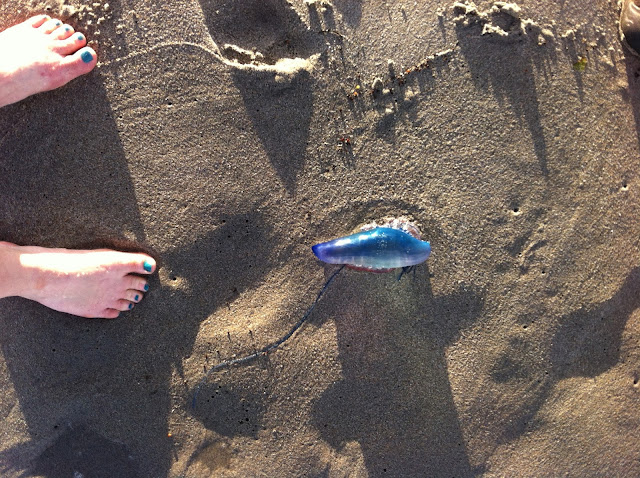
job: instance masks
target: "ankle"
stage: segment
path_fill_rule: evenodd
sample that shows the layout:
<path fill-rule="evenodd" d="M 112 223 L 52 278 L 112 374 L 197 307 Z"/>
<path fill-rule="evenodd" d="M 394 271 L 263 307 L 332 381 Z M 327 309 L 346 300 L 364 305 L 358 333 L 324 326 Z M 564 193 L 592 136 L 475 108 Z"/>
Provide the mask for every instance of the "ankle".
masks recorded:
<path fill-rule="evenodd" d="M 4 73 L 0 67 L 0 107 L 2 107 L 17 101 L 12 76 L 5 72 Z"/>
<path fill-rule="evenodd" d="M 24 296 L 28 291 L 33 280 L 33 272 L 22 264 L 21 259 L 21 255 L 22 247 L 14 244 L 0 241 L 0 298 L 15 296 Z"/>

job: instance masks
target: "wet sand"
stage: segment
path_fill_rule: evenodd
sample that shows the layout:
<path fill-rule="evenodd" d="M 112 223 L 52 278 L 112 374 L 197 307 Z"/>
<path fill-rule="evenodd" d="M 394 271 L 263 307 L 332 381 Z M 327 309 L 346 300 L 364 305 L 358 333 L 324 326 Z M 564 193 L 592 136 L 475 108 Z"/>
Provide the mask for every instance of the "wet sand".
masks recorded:
<path fill-rule="evenodd" d="M 0 110 L 0 238 L 22 244 L 70 247 L 103 246 L 152 251 L 161 266 L 143 303 L 115 321 L 78 319 L 18 298 L 0 300 L 0 417 L 0 468 L 2 476 L 251 477 L 578 476 L 639 476 L 640 346 L 640 188 L 639 167 L 640 62 L 622 48 L 617 35 L 618 9 L 613 1 L 505 2 L 310 0 L 168 0 L 155 5 L 141 0 L 53 1 L 48 3 L 5 0 L 0 6 L 2 28 L 42 11 L 62 18 L 87 35 L 101 60 L 96 70 L 66 86 Z M 432 244 L 432 257 L 411 276 L 342 271 L 304 326 L 278 350 L 251 364 L 212 374 L 191 408 L 193 395 L 206 370 L 225 359 L 250 354 L 283 336 L 303 315 L 334 269 L 315 260 L 310 247 L 387 216 L 409 216 Z"/>

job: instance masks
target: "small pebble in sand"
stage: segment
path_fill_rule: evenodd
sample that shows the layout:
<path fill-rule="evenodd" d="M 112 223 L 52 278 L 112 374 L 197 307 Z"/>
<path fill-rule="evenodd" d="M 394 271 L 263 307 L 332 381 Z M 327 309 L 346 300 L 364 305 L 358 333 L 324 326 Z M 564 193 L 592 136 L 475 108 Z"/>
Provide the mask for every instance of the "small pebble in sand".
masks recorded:
<path fill-rule="evenodd" d="M 381 94 L 384 87 L 384 84 L 381 78 L 377 77 L 373 80 L 372 85 L 372 93 L 374 97 L 378 97 Z"/>
<path fill-rule="evenodd" d="M 581 57 L 573 64 L 573 68 L 575 71 L 582 72 L 584 71 L 588 63 L 588 61 L 586 57 Z"/>
<path fill-rule="evenodd" d="M 491 10 L 492 13 L 497 13 L 499 12 L 504 13 L 514 18 L 519 19 L 521 12 L 521 7 L 515 3 L 511 3 L 500 1 L 496 1 L 493 6 Z"/>
<path fill-rule="evenodd" d="M 326 0 L 304 0 L 304 3 L 308 6 L 319 6 L 324 9 L 329 8 L 333 8 L 333 4 L 330 1 Z"/>
<path fill-rule="evenodd" d="M 359 96 L 361 92 L 361 87 L 360 85 L 356 85 L 354 89 L 349 93 L 348 92 L 347 97 L 351 100 L 353 100 Z"/>
<path fill-rule="evenodd" d="M 508 33 L 499 26 L 487 23 L 483 27 L 481 34 L 484 35 L 493 35 L 501 37 L 507 37 Z"/>
<path fill-rule="evenodd" d="M 542 35 L 546 37 L 553 37 L 554 35 L 553 31 L 551 29 L 547 28 L 542 28 L 540 32 L 541 34 Z"/>
<path fill-rule="evenodd" d="M 452 8 L 454 11 L 454 13 L 468 15 L 478 16 L 479 14 L 477 7 L 471 2 L 470 4 L 458 1 L 453 4 Z"/>
<path fill-rule="evenodd" d="M 341 135 L 338 140 L 339 148 L 344 150 L 346 148 L 351 146 L 351 138 L 347 135 Z"/>

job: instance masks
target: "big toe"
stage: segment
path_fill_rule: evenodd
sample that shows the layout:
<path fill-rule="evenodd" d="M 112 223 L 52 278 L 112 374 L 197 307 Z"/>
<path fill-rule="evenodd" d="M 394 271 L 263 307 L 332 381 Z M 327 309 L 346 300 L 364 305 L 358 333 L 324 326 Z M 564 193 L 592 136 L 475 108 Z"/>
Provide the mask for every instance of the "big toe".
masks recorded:
<path fill-rule="evenodd" d="M 156 262 L 151 256 L 141 253 L 125 253 L 119 260 L 122 269 L 125 274 L 140 274 L 149 275 L 153 273 L 157 267 Z"/>
<path fill-rule="evenodd" d="M 144 256 L 144 261 L 143 259 L 142 265 L 143 273 L 147 274 L 151 274 L 155 271 L 156 267 L 156 261 L 152 258 L 149 256 Z"/>
<path fill-rule="evenodd" d="M 61 63 L 61 68 L 56 69 L 52 74 L 50 85 L 50 89 L 56 88 L 63 85 L 77 77 L 89 72 L 97 65 L 97 56 L 94 50 L 89 47 L 85 47 L 78 50 L 74 53 L 65 57 Z"/>

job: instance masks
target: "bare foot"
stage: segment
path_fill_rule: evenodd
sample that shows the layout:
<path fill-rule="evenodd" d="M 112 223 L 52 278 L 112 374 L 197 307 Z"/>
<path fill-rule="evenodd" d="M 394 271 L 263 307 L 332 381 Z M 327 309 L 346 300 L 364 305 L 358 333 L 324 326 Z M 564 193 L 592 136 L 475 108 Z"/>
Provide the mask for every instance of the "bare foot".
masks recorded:
<path fill-rule="evenodd" d="M 0 107 L 19 101 L 33 94 L 58 88 L 75 78 L 92 70 L 97 63 L 97 55 L 93 49 L 86 47 L 86 38 L 80 33 L 76 33 L 72 27 L 45 15 L 40 15 L 0 32 Z"/>
<path fill-rule="evenodd" d="M 36 301 L 55 310 L 89 318 L 116 318 L 120 312 L 132 309 L 143 297 L 149 286 L 147 280 L 142 276 L 152 274 L 157 266 L 154 259 L 143 253 L 127 253 L 108 250 L 84 250 L 50 249 L 33 246 L 19 246 L 5 242 L 0 242 L 0 297 L 19 296 Z"/>

